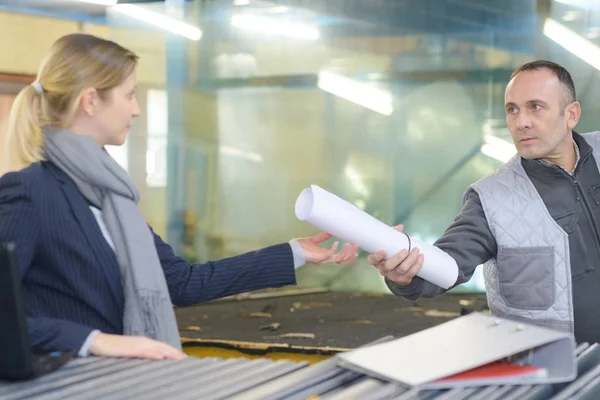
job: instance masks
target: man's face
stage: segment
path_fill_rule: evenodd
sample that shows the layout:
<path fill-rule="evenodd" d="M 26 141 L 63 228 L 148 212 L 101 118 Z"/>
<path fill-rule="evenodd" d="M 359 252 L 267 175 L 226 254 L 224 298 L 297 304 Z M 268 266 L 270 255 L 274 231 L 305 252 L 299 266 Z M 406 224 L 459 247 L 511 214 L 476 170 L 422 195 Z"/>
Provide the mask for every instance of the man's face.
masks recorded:
<path fill-rule="evenodd" d="M 526 159 L 540 159 L 551 160 L 564 157 L 564 152 L 572 148 L 572 140 L 571 131 L 577 123 L 579 116 L 579 103 L 571 102 L 566 88 L 549 68 L 519 72 L 508 84 L 505 93 L 505 108 L 507 125 L 510 131 L 516 147 L 520 156 Z"/>

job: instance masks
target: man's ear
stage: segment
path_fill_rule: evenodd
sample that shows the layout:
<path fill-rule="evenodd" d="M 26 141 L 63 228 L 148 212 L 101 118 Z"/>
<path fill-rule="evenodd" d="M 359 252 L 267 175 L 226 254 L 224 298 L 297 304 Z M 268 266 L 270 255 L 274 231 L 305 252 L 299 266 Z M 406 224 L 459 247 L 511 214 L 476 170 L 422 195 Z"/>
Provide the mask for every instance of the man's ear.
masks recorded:
<path fill-rule="evenodd" d="M 97 91 L 93 88 L 87 88 L 83 93 L 81 97 L 80 104 L 83 111 L 89 116 L 93 117 L 96 113 L 99 105 L 100 99 Z"/>
<path fill-rule="evenodd" d="M 577 125 L 581 115 L 581 106 L 579 102 L 576 101 L 567 106 L 567 107 L 565 111 L 567 119 L 567 125 L 570 130 L 574 129 L 576 125 Z"/>

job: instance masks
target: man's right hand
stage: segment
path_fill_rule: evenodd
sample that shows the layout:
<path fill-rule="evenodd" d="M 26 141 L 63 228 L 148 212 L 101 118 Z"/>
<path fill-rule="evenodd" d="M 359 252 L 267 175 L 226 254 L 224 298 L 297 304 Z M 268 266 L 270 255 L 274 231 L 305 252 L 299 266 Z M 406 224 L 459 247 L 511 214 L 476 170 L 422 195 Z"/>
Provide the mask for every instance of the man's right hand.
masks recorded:
<path fill-rule="evenodd" d="M 185 358 L 186 354 L 179 350 L 165 343 L 150 339 L 145 337 L 116 335 L 110 334 L 98 333 L 91 344 L 89 350 L 90 354 L 107 357 L 132 358 L 137 358 L 157 360 L 169 359 L 174 360 Z"/>
<path fill-rule="evenodd" d="M 386 252 L 382 250 L 368 256 L 368 262 L 377 268 L 381 275 L 385 277 L 392 282 L 399 285 L 408 285 L 420 270 L 424 261 L 424 255 L 420 253 L 419 248 L 415 248 L 409 253 L 406 248 L 386 260 Z M 393 228 L 401 232 L 403 231 L 403 225 L 399 225 Z"/>

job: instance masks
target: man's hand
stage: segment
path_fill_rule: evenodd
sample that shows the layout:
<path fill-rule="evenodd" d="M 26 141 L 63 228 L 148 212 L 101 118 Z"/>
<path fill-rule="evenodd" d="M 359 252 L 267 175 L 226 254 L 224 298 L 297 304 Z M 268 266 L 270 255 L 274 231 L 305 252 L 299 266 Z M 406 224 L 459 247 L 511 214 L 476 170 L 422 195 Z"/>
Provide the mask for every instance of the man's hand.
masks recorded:
<path fill-rule="evenodd" d="M 165 343 L 150 339 L 145 337 L 127 336 L 98 333 L 91 344 L 89 350 L 90 354 L 107 357 L 132 358 L 137 358 L 157 360 L 169 359 L 174 360 L 185 358 L 186 354 L 179 350 Z"/>
<path fill-rule="evenodd" d="M 386 254 L 383 250 L 368 256 L 368 262 L 377 268 L 381 275 L 385 277 L 389 280 L 399 285 L 408 285 L 421 268 L 424 261 L 424 256 L 420 252 L 418 248 L 415 248 L 409 253 L 407 249 L 400 250 L 400 252 L 386 260 Z M 399 225 L 393 228 L 401 232 L 403 231 L 403 225 Z"/>
<path fill-rule="evenodd" d="M 298 242 L 303 249 L 306 262 L 320 265 L 331 264 L 347 264 L 354 260 L 357 256 L 358 245 L 351 246 L 348 242 L 343 246 L 340 252 L 336 253 L 336 252 L 340 242 L 335 242 L 330 249 L 322 248 L 318 245 L 325 242 L 331 238 L 331 235 L 327 233 L 322 233 L 312 237 L 297 239 Z"/>

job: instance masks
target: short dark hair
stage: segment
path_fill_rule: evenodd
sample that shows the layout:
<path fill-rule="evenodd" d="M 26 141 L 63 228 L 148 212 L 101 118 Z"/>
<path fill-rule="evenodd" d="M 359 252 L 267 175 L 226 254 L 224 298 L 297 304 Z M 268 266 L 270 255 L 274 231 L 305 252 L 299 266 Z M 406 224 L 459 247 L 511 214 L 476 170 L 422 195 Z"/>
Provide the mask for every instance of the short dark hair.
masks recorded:
<path fill-rule="evenodd" d="M 525 71 L 548 69 L 557 77 L 559 81 L 565 88 L 567 92 L 567 103 L 576 101 L 576 93 L 575 86 L 570 73 L 563 67 L 557 63 L 545 60 L 538 60 L 526 63 L 517 68 L 511 75 L 511 80 L 519 73 Z"/>

